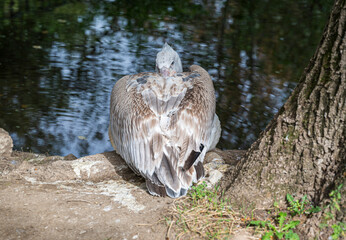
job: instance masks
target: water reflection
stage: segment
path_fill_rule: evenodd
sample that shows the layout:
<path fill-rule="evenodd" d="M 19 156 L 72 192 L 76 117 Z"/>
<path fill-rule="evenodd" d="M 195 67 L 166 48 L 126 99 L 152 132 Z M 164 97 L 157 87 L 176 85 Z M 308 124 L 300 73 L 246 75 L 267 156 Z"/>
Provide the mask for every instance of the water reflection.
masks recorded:
<path fill-rule="evenodd" d="M 222 139 L 219 146 L 225 148 L 247 148 L 255 139 L 287 98 L 317 45 L 333 1 L 275 1 L 271 0 L 255 1 L 98 1 L 76 1 L 4 0 L 0 5 L 0 126 L 9 131 L 14 140 L 15 148 L 53 154 L 65 155 L 71 153 L 80 156 L 96 153 L 112 149 L 107 136 L 110 91 L 117 79 L 125 75 L 145 71 L 153 71 L 156 54 L 166 40 L 172 44 L 181 56 L 185 69 L 192 64 L 198 64 L 207 69 L 213 78 L 217 92 L 217 111 L 223 127 Z"/>

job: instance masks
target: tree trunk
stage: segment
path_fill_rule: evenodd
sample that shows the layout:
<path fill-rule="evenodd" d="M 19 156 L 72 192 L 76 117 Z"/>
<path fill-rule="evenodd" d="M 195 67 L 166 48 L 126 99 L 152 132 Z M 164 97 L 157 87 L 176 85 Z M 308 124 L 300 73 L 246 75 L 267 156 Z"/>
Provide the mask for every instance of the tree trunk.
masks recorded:
<path fill-rule="evenodd" d="M 346 13 L 345 0 L 336 0 L 319 46 L 295 89 L 290 97 L 255 143 L 250 148 L 245 158 L 240 161 L 235 171 L 228 174 L 228 179 L 224 184 L 226 195 L 230 197 L 231 201 L 241 203 L 253 203 L 254 206 L 269 207 L 276 201 L 283 203 L 287 193 L 296 194 L 297 198 L 306 194 L 315 205 L 319 205 L 335 187 L 336 183 L 345 181 L 346 143 L 346 59 Z"/>

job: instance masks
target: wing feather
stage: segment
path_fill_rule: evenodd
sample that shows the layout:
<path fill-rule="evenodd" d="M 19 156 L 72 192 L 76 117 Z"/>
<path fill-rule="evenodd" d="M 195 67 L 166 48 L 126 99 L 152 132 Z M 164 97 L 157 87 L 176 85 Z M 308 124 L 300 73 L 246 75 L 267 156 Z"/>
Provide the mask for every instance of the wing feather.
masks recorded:
<path fill-rule="evenodd" d="M 146 178 L 148 190 L 153 194 L 162 195 L 162 187 L 166 187 L 166 193 L 172 197 L 178 197 L 185 194 L 192 183 L 205 175 L 202 163 L 207 149 L 209 149 L 211 132 L 215 111 L 215 100 L 213 84 L 208 73 L 202 68 L 198 66 L 191 66 L 192 73 L 185 73 L 180 77 L 164 79 L 156 73 L 144 73 L 123 77 L 114 86 L 111 97 L 110 122 L 109 134 L 117 152 L 121 155 L 131 168 Z"/>

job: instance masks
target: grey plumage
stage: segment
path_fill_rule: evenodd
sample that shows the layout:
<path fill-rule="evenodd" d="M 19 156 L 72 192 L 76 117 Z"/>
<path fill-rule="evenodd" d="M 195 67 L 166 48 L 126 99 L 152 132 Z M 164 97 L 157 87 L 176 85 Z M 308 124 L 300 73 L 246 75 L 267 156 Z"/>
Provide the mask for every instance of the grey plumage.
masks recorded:
<path fill-rule="evenodd" d="M 162 50 L 158 53 L 156 61 L 158 73 L 141 73 L 121 78 L 115 85 L 112 91 L 111 98 L 109 135 L 113 146 L 135 172 L 143 176 L 146 180 L 146 184 L 149 192 L 154 195 L 175 197 L 184 196 L 192 183 L 197 181 L 204 176 L 203 160 L 207 151 L 215 147 L 220 136 L 220 124 L 215 112 L 215 98 L 213 84 L 209 75 L 203 68 L 195 65 L 190 67 L 191 72 L 182 72 L 180 57 L 167 43 Z"/>

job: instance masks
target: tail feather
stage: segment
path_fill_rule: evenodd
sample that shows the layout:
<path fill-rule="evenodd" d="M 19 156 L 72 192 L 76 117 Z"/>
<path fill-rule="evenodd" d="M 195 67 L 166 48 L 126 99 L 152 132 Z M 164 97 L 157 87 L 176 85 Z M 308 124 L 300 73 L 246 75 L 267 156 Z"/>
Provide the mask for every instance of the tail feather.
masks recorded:
<path fill-rule="evenodd" d="M 179 167 L 177 162 L 178 154 L 175 154 L 172 148 L 167 148 L 163 154 L 160 167 L 157 168 L 154 173 L 146 183 L 149 192 L 153 195 L 164 196 L 168 196 L 172 198 L 177 198 L 186 195 L 189 187 L 191 186 L 192 182 L 197 181 L 205 175 L 203 163 L 199 161 L 196 163 L 197 160 L 204 149 L 204 145 L 202 143 L 199 148 L 200 152 L 192 151 L 189 156 L 186 160 L 183 167 Z"/>
<path fill-rule="evenodd" d="M 146 181 L 146 185 L 149 192 L 151 194 L 155 196 L 159 196 L 163 197 L 167 196 L 165 187 L 163 186 L 158 185 L 153 182 L 152 181 L 147 179 Z"/>
<path fill-rule="evenodd" d="M 199 156 L 202 152 L 204 148 L 204 145 L 202 144 L 201 143 L 199 148 L 200 150 L 201 151 L 197 152 L 193 150 L 191 152 L 189 156 L 186 160 L 184 164 L 183 170 L 184 169 L 186 171 L 190 169 L 191 167 L 195 162 L 198 158 Z"/>
<path fill-rule="evenodd" d="M 179 180 L 178 175 L 176 171 L 172 165 L 171 161 L 169 160 L 165 154 L 163 154 L 161 164 L 158 170 L 158 178 L 162 184 L 163 183 L 166 187 L 166 189 L 170 189 L 175 192 L 179 192 L 181 187 L 180 181 Z M 167 190 L 167 194 L 169 194 L 168 192 Z"/>
<path fill-rule="evenodd" d="M 203 164 L 202 162 L 198 162 L 198 164 L 194 166 L 196 173 L 196 177 L 197 179 L 196 178 L 197 181 L 205 176 L 205 172 L 204 169 Z"/>

